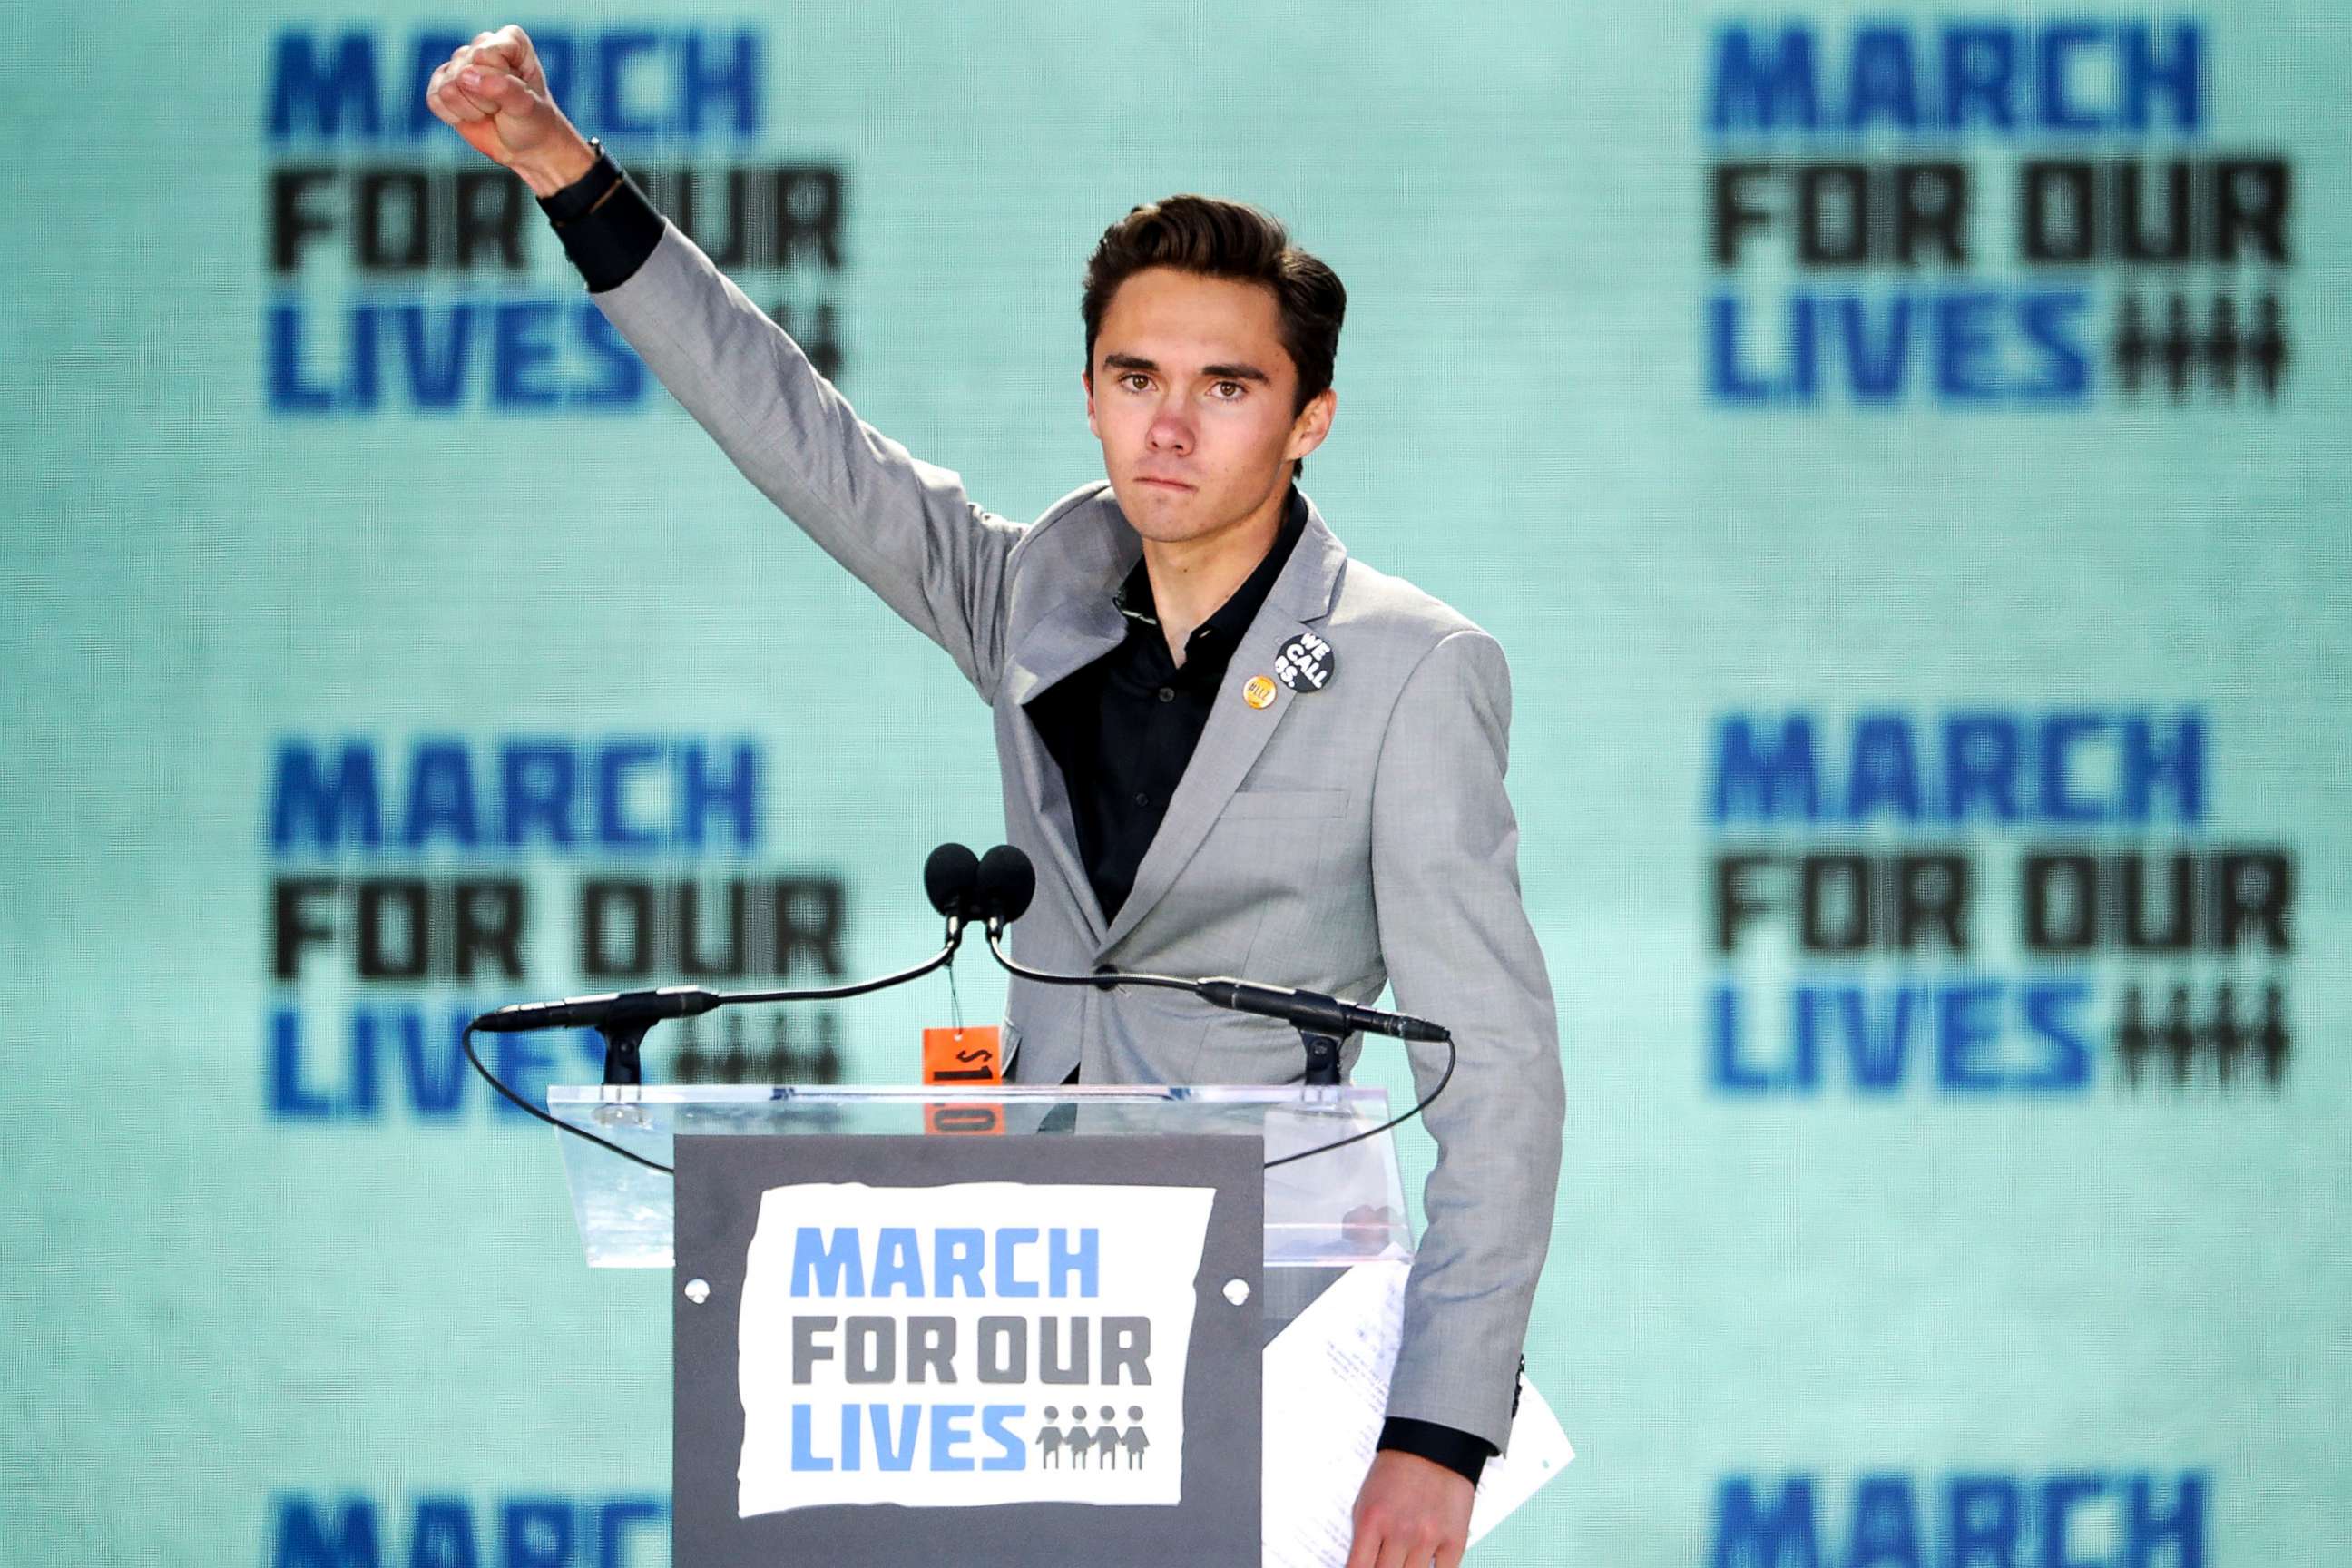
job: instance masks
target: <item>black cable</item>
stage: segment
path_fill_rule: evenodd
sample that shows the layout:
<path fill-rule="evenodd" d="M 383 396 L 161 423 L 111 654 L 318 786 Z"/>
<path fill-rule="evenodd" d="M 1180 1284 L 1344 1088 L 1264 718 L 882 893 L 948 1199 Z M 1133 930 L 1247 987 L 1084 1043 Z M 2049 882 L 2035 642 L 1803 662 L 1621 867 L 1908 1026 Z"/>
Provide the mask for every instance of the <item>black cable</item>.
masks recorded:
<path fill-rule="evenodd" d="M 998 924 L 992 921 L 985 932 L 989 949 L 1005 969 L 1018 976 L 1045 984 L 1095 986 L 1105 990 L 1129 983 L 1198 993 L 1198 983 L 1169 976 L 1127 972 L 1084 977 L 1055 974 L 1028 968 L 1013 960 L 1000 946 Z M 1444 1091 L 1458 1062 L 1458 1049 L 1449 1035 L 1444 1042 L 1449 1052 L 1447 1065 L 1432 1091 L 1406 1111 L 1378 1127 L 1265 1163 L 1267 1170 L 1344 1147 L 1387 1132 L 1421 1115 Z M 1299 1081 L 1297 1077 L 1285 1083 Z"/>
<path fill-rule="evenodd" d="M 963 934 L 961 921 L 951 927 L 949 940 L 938 954 L 919 965 L 878 979 L 834 987 L 778 991 L 721 994 L 721 1003 L 845 999 L 919 978 L 951 962 Z M 596 1144 L 648 1169 L 675 1176 L 674 1167 L 657 1163 L 584 1129 L 554 1117 L 520 1097 L 487 1068 L 474 1049 L 473 1039 L 479 1018 L 468 1022 L 460 1042 L 465 1055 L 477 1072 L 501 1096 L 531 1116 L 562 1131 Z"/>
<path fill-rule="evenodd" d="M 939 952 L 922 963 L 884 977 L 839 986 L 718 994 L 721 1005 L 793 1001 L 843 1000 L 917 979 L 952 962 L 964 933 L 961 921 L 950 928 L 950 939 Z"/>
<path fill-rule="evenodd" d="M 467 1023 L 460 1044 L 469 1064 L 499 1095 L 530 1115 L 560 1131 L 588 1141 L 641 1166 L 674 1177 L 675 1170 L 580 1127 L 559 1119 L 522 1099 L 487 1068 L 473 1047 L 478 1020 Z M 879 979 L 828 988 L 722 994 L 722 1003 L 845 999 L 918 978 L 951 962 L 963 932 L 958 927 L 940 953 L 919 965 Z M 1196 983 L 1174 977 L 1122 972 L 1114 976 L 1066 976 L 1029 969 L 1011 958 L 999 945 L 999 931 L 992 923 L 986 937 L 992 952 L 1010 973 L 1040 983 L 1111 988 L 1127 983 L 1197 993 Z M 1435 1087 L 1411 1109 L 1377 1127 L 1265 1163 L 1267 1171 L 1387 1133 L 1421 1115 L 1447 1089 L 1458 1061 L 1458 1049 L 1449 1036 L 1447 1064 Z"/>
<path fill-rule="evenodd" d="M 990 921 L 985 931 L 988 946 L 1002 966 L 1017 976 L 1043 984 L 1086 986 L 1106 991 L 1129 984 L 1180 990 L 1197 995 L 1199 982 L 1176 977 L 1124 971 L 1087 976 L 1063 975 L 1024 967 L 1004 952 L 1000 943 L 1001 930 L 998 921 Z"/>
<path fill-rule="evenodd" d="M 493 1074 L 477 1055 L 472 1043 L 476 1028 L 470 1021 L 462 1037 L 463 1052 L 478 1072 L 501 1096 L 529 1114 L 565 1132 L 585 1139 L 646 1168 L 675 1176 L 674 1168 L 656 1162 L 588 1131 L 560 1120 L 522 1099 Z"/>
<path fill-rule="evenodd" d="M 1388 1132 L 1418 1116 L 1443 1093 L 1449 1083 L 1458 1059 L 1458 1050 L 1449 1035 L 1444 1042 L 1449 1053 L 1446 1067 L 1431 1092 L 1408 1110 L 1378 1127 L 1265 1163 L 1264 1168 L 1267 1170 L 1331 1151 Z"/>

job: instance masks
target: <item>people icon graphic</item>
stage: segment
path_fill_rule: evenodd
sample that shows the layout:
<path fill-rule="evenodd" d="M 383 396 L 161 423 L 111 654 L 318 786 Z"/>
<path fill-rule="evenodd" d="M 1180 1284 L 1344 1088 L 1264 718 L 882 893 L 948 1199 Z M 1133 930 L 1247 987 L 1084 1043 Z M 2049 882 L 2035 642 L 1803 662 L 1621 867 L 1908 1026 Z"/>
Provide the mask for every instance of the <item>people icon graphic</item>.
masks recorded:
<path fill-rule="evenodd" d="M 1044 1424 L 1039 1430 L 1036 1440 L 1040 1458 L 1040 1468 L 1059 1468 L 1063 1441 L 1063 1433 L 1054 1423 L 1058 1419 L 1057 1407 L 1048 1406 L 1043 1410 Z"/>
<path fill-rule="evenodd" d="M 1089 1413 L 1086 1405 L 1071 1406 L 1069 1426 L 1058 1425 L 1061 1414 L 1057 1406 L 1044 1406 L 1035 1441 L 1039 1468 L 1063 1468 L 1066 1456 L 1069 1468 L 1089 1468 L 1106 1472 L 1118 1468 L 1123 1452 L 1127 1469 L 1140 1469 L 1151 1443 L 1143 1427 L 1144 1411 L 1140 1405 L 1129 1406 L 1125 1415 L 1129 1425 L 1121 1428 L 1115 1406 L 1100 1406 L 1100 1425 L 1090 1429 L 1085 1423 Z"/>
<path fill-rule="evenodd" d="M 1117 1413 L 1113 1407 L 1106 1406 L 1101 1409 L 1102 1425 L 1095 1434 L 1097 1468 L 1107 1470 L 1114 1468 L 1120 1435 L 1116 1426 Z"/>
<path fill-rule="evenodd" d="M 1128 1412 L 1129 1419 L 1132 1424 L 1125 1433 L 1122 1439 L 1127 1458 L 1127 1468 L 1133 1469 L 1141 1468 L 1142 1456 L 1150 1444 L 1141 1426 L 1143 1412 L 1139 1406 L 1131 1406 Z"/>

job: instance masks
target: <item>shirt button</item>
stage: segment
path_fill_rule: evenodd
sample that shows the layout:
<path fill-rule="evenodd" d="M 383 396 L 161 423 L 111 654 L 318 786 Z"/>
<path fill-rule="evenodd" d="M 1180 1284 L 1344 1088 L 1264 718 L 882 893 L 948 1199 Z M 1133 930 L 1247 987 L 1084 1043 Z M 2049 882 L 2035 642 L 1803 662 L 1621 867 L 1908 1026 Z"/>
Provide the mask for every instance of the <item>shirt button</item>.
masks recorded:
<path fill-rule="evenodd" d="M 1165 702 L 1172 701 L 1177 694 L 1173 687 L 1161 687 L 1158 692 L 1158 697 L 1160 701 Z"/>
<path fill-rule="evenodd" d="M 1139 807 L 1148 807 L 1150 803 L 1150 797 L 1149 794 L 1144 792 L 1139 792 L 1134 797 L 1134 804 Z"/>

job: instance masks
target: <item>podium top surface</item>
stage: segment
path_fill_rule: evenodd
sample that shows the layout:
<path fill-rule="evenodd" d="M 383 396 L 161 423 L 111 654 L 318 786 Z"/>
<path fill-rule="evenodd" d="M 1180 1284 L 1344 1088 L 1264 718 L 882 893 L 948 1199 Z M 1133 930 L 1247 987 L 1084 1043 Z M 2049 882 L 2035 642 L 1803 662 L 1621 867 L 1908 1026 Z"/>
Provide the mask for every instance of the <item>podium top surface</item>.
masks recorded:
<path fill-rule="evenodd" d="M 551 1115 L 662 1164 L 672 1163 L 676 1135 L 762 1136 L 1133 1136 L 1227 1133 L 1263 1137 L 1268 1161 L 1310 1150 L 1381 1126 L 1391 1115 L 1386 1090 L 1369 1087 L 1144 1086 L 971 1086 L 556 1085 L 547 1090 Z M 1266 1264 L 1327 1267 L 1412 1257 L 1412 1244 L 1392 1140 L 1383 1134 L 1266 1171 Z M 580 1138 L 558 1134 L 587 1261 L 593 1267 L 667 1268 L 672 1262 L 673 1194 L 669 1175 L 637 1165 Z"/>

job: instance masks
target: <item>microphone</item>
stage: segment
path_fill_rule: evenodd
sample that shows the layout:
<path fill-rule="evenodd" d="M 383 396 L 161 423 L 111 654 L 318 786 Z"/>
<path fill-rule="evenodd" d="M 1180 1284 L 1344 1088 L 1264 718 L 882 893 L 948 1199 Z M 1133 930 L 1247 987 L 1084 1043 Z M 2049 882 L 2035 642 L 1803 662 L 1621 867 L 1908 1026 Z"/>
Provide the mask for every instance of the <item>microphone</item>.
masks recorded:
<path fill-rule="evenodd" d="M 1305 1033 L 1339 1038 L 1351 1033 L 1369 1033 L 1423 1043 L 1450 1043 L 1450 1032 L 1434 1022 L 1349 1003 L 1322 994 L 1228 977 L 1192 980 L 1106 970 L 1084 977 L 1055 975 L 1015 964 L 995 947 L 1003 925 L 1020 918 L 1033 900 L 1036 882 L 1034 866 L 1023 850 L 1000 844 L 981 859 L 976 907 L 985 916 L 992 952 L 1013 974 L 1053 984 L 1090 984 L 1104 989 L 1128 983 L 1188 991 L 1216 1006 L 1285 1021 Z"/>
<path fill-rule="evenodd" d="M 993 847 L 979 862 L 976 872 L 977 889 L 973 899 L 974 911 L 985 918 L 991 936 L 1026 912 L 1034 899 L 1037 880 L 1033 864 L 1023 851 L 1007 844 Z"/>
<path fill-rule="evenodd" d="M 1301 1029 L 1339 1037 L 1352 1033 L 1375 1034 L 1415 1042 L 1442 1043 L 1450 1040 L 1450 1033 L 1441 1026 L 1421 1018 L 1363 1006 L 1318 993 L 1227 977 L 1215 977 L 1196 982 L 1198 994 L 1220 1007 L 1284 1020 Z"/>
<path fill-rule="evenodd" d="M 705 1014 L 719 1006 L 747 1003 L 832 999 L 857 994 L 925 974 L 955 952 L 963 926 L 975 911 L 974 894 L 982 865 L 968 847 L 950 842 L 934 848 L 924 866 L 925 892 L 935 910 L 951 920 L 947 942 L 940 959 L 919 969 L 872 982 L 845 986 L 719 994 L 699 987 L 674 986 L 506 1005 L 478 1016 L 472 1026 L 486 1032 L 520 1032 L 578 1026 L 634 1028 L 639 1036 L 658 1021 Z"/>
<path fill-rule="evenodd" d="M 1091 985 L 1104 991 L 1118 985 L 1143 985 L 1191 993 L 1213 1006 L 1282 1020 L 1295 1027 L 1308 1061 L 1299 1080 L 1310 1089 L 1340 1082 L 1339 1042 L 1349 1035 L 1383 1035 L 1446 1047 L 1446 1062 L 1434 1085 L 1401 1117 L 1265 1163 L 1268 1171 L 1391 1132 L 1433 1105 L 1454 1079 L 1454 1066 L 1462 1058 L 1445 1025 L 1310 992 L 1219 975 L 1212 980 L 1184 980 L 1177 975 L 1146 975 L 1109 968 L 1087 975 L 1061 975 L 1018 962 L 997 942 L 1008 923 L 1026 913 L 1037 888 L 1037 868 L 1012 844 L 1000 844 L 981 857 L 981 890 L 975 900 L 988 924 L 988 953 L 1010 973 L 1047 985 Z"/>
<path fill-rule="evenodd" d="M 1411 1109 L 1378 1125 L 1265 1163 L 1269 1170 L 1381 1136 L 1420 1116 L 1446 1090 L 1458 1063 L 1458 1051 L 1447 1028 L 1430 1021 L 1351 1004 L 1320 994 L 1226 977 L 1200 980 L 1110 970 L 1082 976 L 1033 969 L 1013 960 L 999 943 L 1003 927 L 1027 910 L 1036 888 L 1034 866 L 1019 848 L 1000 844 L 981 859 L 976 903 L 985 920 L 989 950 L 999 964 L 1015 976 L 1044 984 L 1111 988 L 1122 984 L 1189 992 L 1217 1006 L 1285 1020 L 1298 1030 L 1307 1063 L 1300 1080 L 1310 1088 L 1340 1084 L 1340 1042 L 1349 1032 L 1369 1033 L 1445 1046 L 1448 1058 L 1434 1085 Z"/>
<path fill-rule="evenodd" d="M 951 964 L 975 906 L 982 866 L 969 847 L 950 842 L 934 849 L 924 865 L 925 891 L 934 909 L 950 920 L 944 943 L 937 954 L 919 964 L 878 978 L 830 986 L 719 993 L 683 985 L 507 1005 L 474 1017 L 460 1037 L 468 1064 L 500 1095 L 527 1114 L 656 1172 L 674 1173 L 672 1169 L 548 1113 L 500 1080 L 474 1051 L 473 1032 L 508 1033 L 578 1026 L 594 1027 L 605 1040 L 604 1085 L 625 1087 L 641 1084 L 640 1047 L 645 1037 L 660 1020 L 698 1016 L 729 1005 L 846 999 L 904 984 Z M 1034 887 L 1034 871 L 1017 901 L 1025 910 Z"/>
<path fill-rule="evenodd" d="M 719 1006 L 727 998 L 703 988 L 674 986 L 650 990 L 602 994 L 552 1001 L 509 1005 L 478 1016 L 470 1026 L 486 1032 L 521 1032 L 575 1026 L 604 1027 L 608 1025 L 648 1026 L 665 1019 L 701 1015 Z"/>
<path fill-rule="evenodd" d="M 982 868 L 970 848 L 952 843 L 939 846 L 925 861 L 924 882 L 930 903 L 950 921 L 942 950 L 923 963 L 880 978 L 832 986 L 719 993 L 683 985 L 507 1005 L 476 1016 L 467 1030 L 506 1033 L 582 1026 L 597 1029 L 606 1040 L 605 1084 L 628 1086 L 642 1081 L 637 1058 L 640 1042 L 655 1025 L 666 1019 L 698 1016 L 726 1005 L 847 999 L 917 979 L 953 962 L 968 921 L 978 911 L 974 901 Z M 510 1093 L 477 1061 L 476 1066 L 500 1091 L 536 1115 L 544 1115 Z"/>
<path fill-rule="evenodd" d="M 974 895 L 982 876 L 982 862 L 967 846 L 951 842 L 939 845 L 928 857 L 922 872 L 926 895 L 933 909 L 960 927 L 975 912 Z"/>

